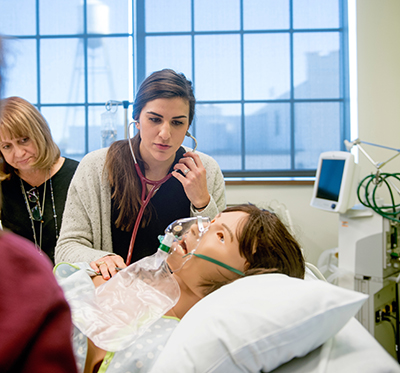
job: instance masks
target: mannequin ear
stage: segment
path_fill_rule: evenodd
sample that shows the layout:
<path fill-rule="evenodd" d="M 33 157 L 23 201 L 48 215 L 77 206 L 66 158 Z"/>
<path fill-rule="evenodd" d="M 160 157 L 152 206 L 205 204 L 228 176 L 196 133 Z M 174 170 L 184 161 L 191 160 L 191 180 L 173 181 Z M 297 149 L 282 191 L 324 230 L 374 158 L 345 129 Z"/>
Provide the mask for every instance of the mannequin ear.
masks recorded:
<path fill-rule="evenodd" d="M 247 260 L 244 265 L 244 269 L 243 272 L 247 271 L 249 269 L 250 265 L 250 264 Z"/>

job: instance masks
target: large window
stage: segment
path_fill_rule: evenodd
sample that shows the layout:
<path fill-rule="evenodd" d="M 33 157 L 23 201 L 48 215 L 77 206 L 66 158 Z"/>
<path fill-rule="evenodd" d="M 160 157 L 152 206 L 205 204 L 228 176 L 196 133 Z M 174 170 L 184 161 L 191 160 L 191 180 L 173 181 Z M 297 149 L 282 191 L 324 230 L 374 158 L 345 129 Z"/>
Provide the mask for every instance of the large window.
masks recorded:
<path fill-rule="evenodd" d="M 18 95 L 37 105 L 50 124 L 53 135 L 64 155 L 78 159 L 105 144 L 101 136 L 102 114 L 106 112 L 105 103 L 110 100 L 132 102 L 138 85 L 151 72 L 164 68 L 171 68 L 183 73 L 193 82 L 197 99 L 196 116 L 191 131 L 198 139 L 199 149 L 211 155 L 218 161 L 226 176 L 279 176 L 314 175 L 320 152 L 343 149 L 343 140 L 349 138 L 347 35 L 347 0 L 67 0 L 18 0 L 18 8 L 10 0 L 0 0 L 0 33 L 8 36 L 5 96 Z M 123 106 L 114 105 L 111 109 L 113 120 L 117 127 L 117 139 L 126 137 Z M 132 109 L 131 104 L 127 110 L 130 120 Z"/>

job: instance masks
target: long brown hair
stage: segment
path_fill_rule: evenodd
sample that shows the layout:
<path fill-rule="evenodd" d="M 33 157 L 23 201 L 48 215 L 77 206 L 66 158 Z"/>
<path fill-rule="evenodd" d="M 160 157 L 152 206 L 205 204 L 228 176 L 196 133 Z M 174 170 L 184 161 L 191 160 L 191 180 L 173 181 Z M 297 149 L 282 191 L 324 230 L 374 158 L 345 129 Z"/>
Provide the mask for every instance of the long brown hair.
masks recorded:
<path fill-rule="evenodd" d="M 57 145 L 53 140 L 49 126 L 42 114 L 30 103 L 22 98 L 18 97 L 10 97 L 0 101 L 0 135 L 7 135 L 11 138 L 29 137 L 35 145 L 37 149 L 37 158 L 32 167 L 39 169 L 48 169 L 60 158 L 60 151 Z M 8 164 L 0 151 L 0 181 L 9 178 L 15 169 Z"/>
<path fill-rule="evenodd" d="M 244 273 L 245 276 L 268 273 L 279 273 L 303 279 L 305 272 L 305 261 L 299 244 L 296 240 L 290 233 L 278 216 L 267 210 L 261 209 L 252 204 L 244 204 L 226 208 L 223 212 L 232 212 L 239 211 L 248 214 L 242 221 L 236 232 L 239 245 L 239 252 L 242 257 L 246 259 L 247 265 L 246 269 Z M 217 283 L 211 280 L 204 279 L 203 286 L 205 294 L 208 294 L 224 285 L 233 281 L 231 278 Z"/>
<path fill-rule="evenodd" d="M 130 152 L 128 140 L 121 140 L 113 143 L 109 149 L 106 158 L 105 169 L 108 173 L 109 182 L 113 190 L 112 197 L 115 201 L 119 212 L 118 217 L 115 223 L 118 228 L 128 231 L 132 230 L 134 225 L 135 219 L 140 209 L 141 191 L 141 184 L 134 167 L 134 163 Z M 189 127 L 194 117 L 195 111 L 195 99 L 191 82 L 187 80 L 184 74 L 180 74 L 170 69 L 165 69 L 153 73 L 143 81 L 137 93 L 133 107 L 133 119 L 137 121 L 144 106 L 149 102 L 161 98 L 165 98 L 169 99 L 179 97 L 185 100 L 189 103 Z M 140 154 L 139 147 L 141 139 L 138 132 L 132 140 L 132 144 L 136 159 L 143 173 L 147 167 Z M 151 202 L 143 213 L 142 226 L 145 226 L 151 218 Z"/>

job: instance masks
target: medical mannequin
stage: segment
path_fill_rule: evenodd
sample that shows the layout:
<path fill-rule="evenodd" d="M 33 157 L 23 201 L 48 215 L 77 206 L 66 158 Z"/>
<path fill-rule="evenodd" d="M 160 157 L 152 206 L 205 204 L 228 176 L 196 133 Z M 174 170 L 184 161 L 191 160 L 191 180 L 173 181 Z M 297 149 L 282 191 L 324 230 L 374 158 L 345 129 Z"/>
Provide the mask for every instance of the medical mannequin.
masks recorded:
<path fill-rule="evenodd" d="M 125 350 L 113 353 L 102 350 L 97 347 L 90 341 L 86 342 L 84 336 L 77 331 L 75 335 L 75 352 L 82 372 L 93 372 L 100 368 L 108 367 L 107 372 L 118 372 L 124 369 L 132 371 L 145 371 L 149 369 L 179 320 L 185 316 L 186 312 L 205 296 L 220 287 L 244 276 L 268 273 L 282 273 L 293 277 L 304 278 L 305 264 L 299 245 L 276 215 L 270 212 L 249 204 L 232 207 L 227 209 L 213 220 L 207 230 L 198 241 L 199 231 L 196 225 L 192 226 L 180 245 L 181 255 L 185 255 L 195 249 L 195 253 L 224 265 L 219 265 L 194 255 L 184 265 L 181 269 L 173 274 L 179 285 L 181 291 L 181 295 L 176 305 L 159 320 L 132 345 Z M 96 286 L 102 286 L 105 280 L 100 276 L 95 276 L 93 280 Z"/>

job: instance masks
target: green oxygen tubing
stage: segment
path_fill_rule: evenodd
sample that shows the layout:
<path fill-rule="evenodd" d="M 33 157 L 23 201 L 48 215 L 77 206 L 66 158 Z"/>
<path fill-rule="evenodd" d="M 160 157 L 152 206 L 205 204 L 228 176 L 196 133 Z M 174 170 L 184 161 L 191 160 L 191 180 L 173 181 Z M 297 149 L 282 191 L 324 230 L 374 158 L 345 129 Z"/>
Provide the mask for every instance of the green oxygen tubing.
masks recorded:
<path fill-rule="evenodd" d="M 393 221 L 400 223 L 399 215 L 400 213 L 399 209 L 400 205 L 395 203 L 392 187 L 396 188 L 396 189 L 399 194 L 399 191 L 390 179 L 395 179 L 400 182 L 400 173 L 379 173 L 366 176 L 360 183 L 357 189 L 357 196 L 361 204 L 370 208 L 378 214 L 387 219 Z M 383 185 L 386 185 L 391 201 L 391 205 L 379 206 L 376 199 L 377 188 Z M 362 196 L 362 189 L 364 186 L 364 196 Z M 370 190 L 373 184 L 372 193 Z"/>
<path fill-rule="evenodd" d="M 242 272 L 226 264 L 208 256 L 200 254 L 193 253 L 189 253 L 184 256 L 185 257 L 191 255 L 210 262 L 222 267 L 241 276 L 245 276 L 246 275 Z"/>
<path fill-rule="evenodd" d="M 381 168 L 400 154 L 400 149 L 393 148 L 356 139 L 356 140 L 350 142 L 345 139 L 344 144 L 349 152 L 353 146 L 356 146 L 377 169 L 376 173 L 366 176 L 360 183 L 357 189 L 357 197 L 361 204 L 370 208 L 378 214 L 387 219 L 396 222 L 400 222 L 399 216 L 400 214 L 400 204 L 396 204 L 392 187 L 400 196 L 400 189 L 396 186 L 395 182 L 400 182 L 400 173 L 384 173 L 380 172 Z M 383 162 L 375 162 L 368 154 L 360 144 L 366 144 L 390 150 L 397 152 L 396 153 Z M 383 206 L 379 206 L 377 202 L 377 189 L 382 186 L 386 186 L 389 196 L 391 204 Z M 362 188 L 364 188 L 364 195 L 362 195 Z"/>

